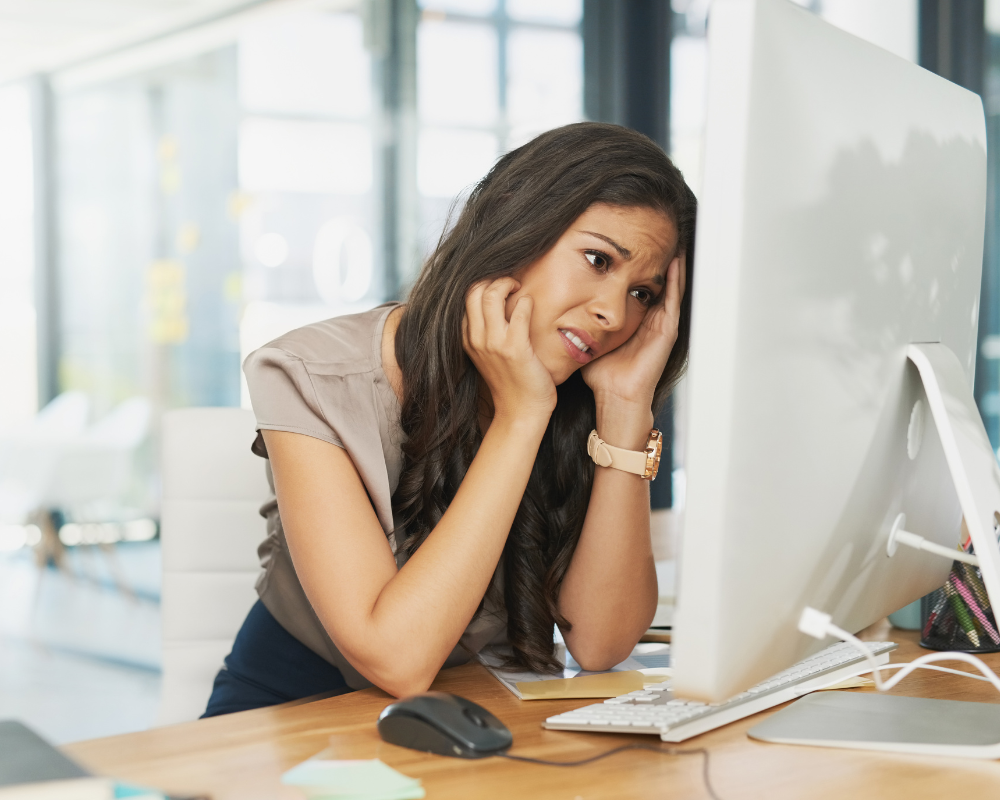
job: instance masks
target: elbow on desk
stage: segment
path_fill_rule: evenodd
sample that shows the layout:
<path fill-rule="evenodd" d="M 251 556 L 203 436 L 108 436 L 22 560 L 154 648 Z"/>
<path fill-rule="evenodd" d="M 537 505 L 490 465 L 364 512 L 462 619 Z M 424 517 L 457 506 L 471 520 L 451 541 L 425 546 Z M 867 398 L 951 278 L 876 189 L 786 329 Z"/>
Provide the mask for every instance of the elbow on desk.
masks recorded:
<path fill-rule="evenodd" d="M 624 660 L 624 658 L 593 658 L 589 656 L 583 657 L 578 657 L 574 655 L 574 658 L 583 670 L 589 672 L 601 672 L 609 670 L 617 664 Z"/>
<path fill-rule="evenodd" d="M 392 663 L 374 664 L 356 664 L 356 668 L 373 684 L 380 689 L 397 698 L 407 697 L 428 691 L 437 674 L 437 669 L 420 668 L 409 662 L 396 658 Z"/>
<path fill-rule="evenodd" d="M 607 645 L 584 645 L 579 643 L 569 648 L 574 659 L 583 670 L 597 672 L 608 670 L 630 657 L 633 646 Z"/>
<path fill-rule="evenodd" d="M 331 636 L 341 653 L 356 671 L 373 686 L 397 698 L 407 697 L 428 691 L 443 663 L 447 654 L 440 656 L 421 647 L 419 642 L 394 640 L 388 637 L 367 632 L 361 636 Z"/>
<path fill-rule="evenodd" d="M 427 692 L 432 684 L 434 675 L 428 678 L 410 675 L 399 675 L 393 679 L 377 682 L 377 686 L 387 693 L 397 698 L 403 698 Z"/>
<path fill-rule="evenodd" d="M 586 671 L 606 671 L 628 659 L 636 645 L 652 622 L 656 608 L 656 598 L 654 594 L 648 613 L 644 614 L 638 609 L 632 619 L 623 619 L 617 624 L 610 624 L 603 620 L 574 620 L 572 627 L 563 631 L 564 638 L 567 648 L 575 661 Z"/>

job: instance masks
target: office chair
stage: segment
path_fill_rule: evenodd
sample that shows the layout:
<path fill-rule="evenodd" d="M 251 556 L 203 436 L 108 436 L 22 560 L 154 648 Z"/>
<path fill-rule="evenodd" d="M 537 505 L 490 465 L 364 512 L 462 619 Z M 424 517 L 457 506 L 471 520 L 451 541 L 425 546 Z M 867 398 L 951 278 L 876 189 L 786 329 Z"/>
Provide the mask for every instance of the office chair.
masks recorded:
<path fill-rule="evenodd" d="M 214 679 L 248 611 L 258 597 L 253 586 L 260 571 L 256 550 L 265 535 L 265 522 L 257 510 L 269 495 L 263 460 L 249 452 L 255 433 L 255 417 L 251 411 L 227 408 L 190 408 L 167 412 L 163 419 L 161 543 L 163 564 L 162 610 L 163 674 L 159 725 L 196 719 L 205 709 Z"/>

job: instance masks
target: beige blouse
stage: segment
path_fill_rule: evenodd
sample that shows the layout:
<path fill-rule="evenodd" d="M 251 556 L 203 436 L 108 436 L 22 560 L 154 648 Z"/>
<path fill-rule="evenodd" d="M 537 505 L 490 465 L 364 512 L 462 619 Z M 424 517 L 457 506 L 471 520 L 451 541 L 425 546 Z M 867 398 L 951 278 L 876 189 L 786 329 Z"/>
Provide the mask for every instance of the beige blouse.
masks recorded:
<path fill-rule="evenodd" d="M 382 366 L 381 345 L 386 318 L 397 304 L 389 303 L 359 314 L 333 318 L 292 331 L 250 354 L 243 365 L 259 432 L 252 447 L 254 454 L 268 458 L 260 429 L 287 431 L 315 437 L 346 450 L 358 471 L 400 568 L 405 558 L 397 550 L 391 502 L 402 467 L 400 405 Z M 324 629 L 309 602 L 295 572 L 284 535 L 269 460 L 265 466 L 272 496 L 260 509 L 267 522 L 267 537 L 257 550 L 264 570 L 256 587 L 263 604 L 284 628 L 310 649 L 341 670 L 349 686 L 358 690 L 372 685 L 353 668 Z M 506 616 L 505 609 L 488 604 L 474 617 L 444 666 L 462 664 L 486 645 L 506 642 Z"/>

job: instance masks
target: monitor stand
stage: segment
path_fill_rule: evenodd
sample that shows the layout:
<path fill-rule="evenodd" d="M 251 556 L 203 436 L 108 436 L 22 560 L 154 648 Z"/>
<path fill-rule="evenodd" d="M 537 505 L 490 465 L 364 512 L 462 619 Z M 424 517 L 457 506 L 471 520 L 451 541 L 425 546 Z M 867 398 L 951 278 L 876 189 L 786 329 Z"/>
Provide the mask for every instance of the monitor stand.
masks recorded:
<path fill-rule="evenodd" d="M 881 694 L 828 691 L 806 695 L 749 730 L 747 736 L 766 742 L 984 759 L 1000 759 L 1000 718 L 996 704 L 967 702 Z"/>
<path fill-rule="evenodd" d="M 748 731 L 749 737 L 768 742 L 990 759 L 1000 758 L 1000 717 L 997 704 L 967 702 L 870 693 L 822 692 L 805 696 Z M 918 370 L 946 458 L 992 607 L 1000 610 L 1000 551 L 995 530 L 1000 522 L 1000 469 L 960 362 L 948 347 L 939 343 L 910 344 L 906 354 Z"/>
<path fill-rule="evenodd" d="M 1000 467 L 985 430 L 971 390 L 966 381 L 964 371 L 955 354 L 945 345 L 938 343 L 910 344 L 906 355 L 916 367 L 920 376 L 972 542 L 992 607 L 1000 610 L 1000 552 L 995 531 L 1000 521 Z"/>

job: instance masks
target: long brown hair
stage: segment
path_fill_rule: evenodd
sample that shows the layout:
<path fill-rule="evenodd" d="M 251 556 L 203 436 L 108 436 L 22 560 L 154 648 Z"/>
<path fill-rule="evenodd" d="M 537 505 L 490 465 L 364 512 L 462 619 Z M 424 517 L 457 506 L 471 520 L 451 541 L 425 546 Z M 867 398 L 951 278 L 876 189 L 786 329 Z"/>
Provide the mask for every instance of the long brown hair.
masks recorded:
<path fill-rule="evenodd" d="M 402 550 L 410 555 L 435 527 L 455 495 L 481 442 L 477 371 L 463 349 L 462 326 L 467 293 L 476 282 L 508 276 L 544 255 L 592 203 L 663 210 L 679 230 L 678 251 L 686 253 L 688 288 L 692 285 L 696 200 L 679 171 L 652 140 L 627 128 L 599 123 L 579 123 L 549 131 L 501 158 L 471 193 L 453 227 L 445 232 L 414 285 L 395 337 L 395 354 L 402 372 L 403 467 L 392 505 L 402 532 Z M 557 389 L 558 398 L 502 556 L 508 640 L 513 650 L 513 663 L 528 670 L 550 672 L 560 668 L 554 657 L 552 635 L 554 622 L 567 630 L 570 623 L 558 613 L 558 593 L 582 529 L 593 481 L 594 467 L 584 444 L 596 421 L 594 396 L 577 371 Z M 691 303 L 689 290 L 682 303 L 678 337 L 655 391 L 654 408 L 659 408 L 687 366 Z"/>

